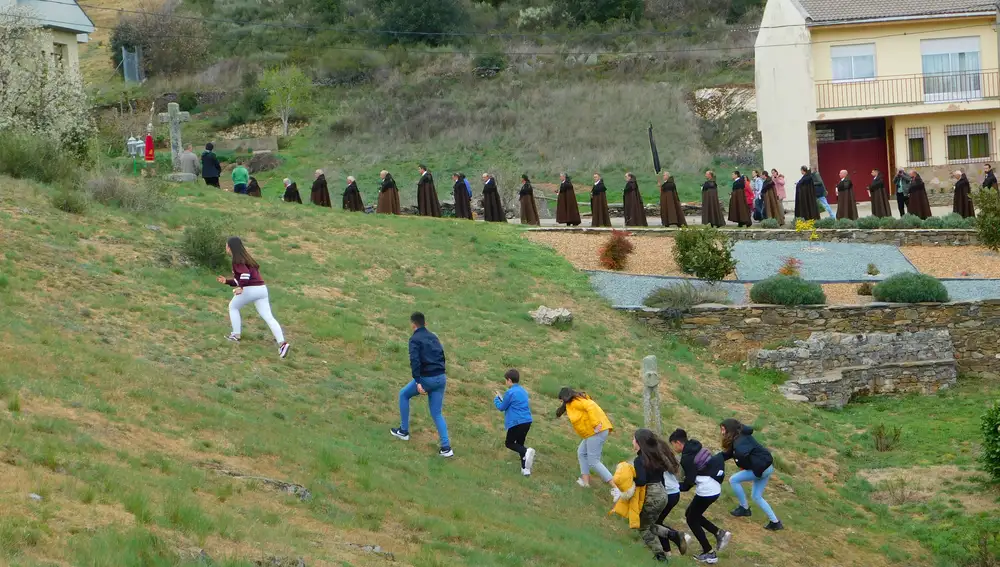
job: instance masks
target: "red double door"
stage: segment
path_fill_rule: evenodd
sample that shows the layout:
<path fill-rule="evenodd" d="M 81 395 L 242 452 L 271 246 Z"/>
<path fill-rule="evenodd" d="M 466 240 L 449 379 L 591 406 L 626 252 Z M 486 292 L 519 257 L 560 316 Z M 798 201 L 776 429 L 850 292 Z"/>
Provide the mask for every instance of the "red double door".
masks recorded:
<path fill-rule="evenodd" d="M 878 168 L 883 174 L 883 178 L 891 178 L 888 172 L 888 155 L 886 125 L 884 119 L 849 121 L 816 124 L 818 164 L 819 171 L 827 188 L 827 198 L 830 203 L 836 203 L 836 186 L 839 181 L 839 172 L 846 169 L 855 187 L 855 196 L 858 201 L 866 201 L 870 200 L 867 188 L 871 181 L 871 171 Z"/>

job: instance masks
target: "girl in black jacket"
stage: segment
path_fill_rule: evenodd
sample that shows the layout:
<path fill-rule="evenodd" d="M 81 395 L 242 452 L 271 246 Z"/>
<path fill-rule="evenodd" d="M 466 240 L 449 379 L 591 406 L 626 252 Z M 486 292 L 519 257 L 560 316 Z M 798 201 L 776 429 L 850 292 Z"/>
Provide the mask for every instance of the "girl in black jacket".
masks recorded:
<path fill-rule="evenodd" d="M 783 529 L 783 525 L 764 498 L 763 493 L 774 470 L 772 454 L 752 437 L 753 428 L 742 424 L 737 419 L 726 419 L 720 425 L 723 453 L 726 460 L 733 459 L 741 471 L 731 476 L 729 480 L 740 505 L 730 513 L 737 517 L 750 517 L 751 513 L 742 484 L 744 482 L 752 482 L 752 498 L 770 519 L 765 529 L 776 531 Z"/>

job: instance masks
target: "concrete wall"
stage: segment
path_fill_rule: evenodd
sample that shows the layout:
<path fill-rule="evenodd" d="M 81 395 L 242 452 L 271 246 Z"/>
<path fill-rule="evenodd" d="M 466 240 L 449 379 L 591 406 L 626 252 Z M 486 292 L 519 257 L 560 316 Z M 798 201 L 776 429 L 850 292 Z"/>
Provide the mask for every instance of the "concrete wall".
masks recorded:
<path fill-rule="evenodd" d="M 50 44 L 61 44 L 66 46 L 66 63 L 73 69 L 79 70 L 79 51 L 78 47 L 77 34 L 64 31 L 54 30 L 48 30 L 51 38 Z"/>
<path fill-rule="evenodd" d="M 709 347 L 718 358 L 729 361 L 745 360 L 748 352 L 783 341 L 808 338 L 814 332 L 862 333 L 885 332 L 894 333 L 947 329 L 950 334 L 959 370 L 966 373 L 996 375 L 1000 372 L 1000 338 L 996 331 L 1000 323 L 1000 299 L 940 304 L 893 304 L 875 303 L 864 306 L 804 306 L 794 307 L 767 305 L 727 306 L 698 306 L 678 319 L 671 319 L 666 312 L 648 308 L 628 310 L 645 323 L 671 336 L 679 335 Z"/>
<path fill-rule="evenodd" d="M 816 114 L 809 41 L 811 36 L 805 25 L 805 15 L 794 0 L 769 0 L 766 5 L 755 47 L 755 80 L 758 126 L 762 139 L 764 166 L 769 170 L 775 168 L 785 173 L 791 186 L 798 179 L 800 166 L 813 163 L 810 158 L 809 126 Z"/>
<path fill-rule="evenodd" d="M 929 114 L 898 116 L 892 119 L 894 130 L 896 154 L 895 159 L 896 166 L 917 169 L 928 185 L 934 187 L 942 186 L 953 187 L 954 183 L 949 174 L 956 169 L 964 170 L 973 184 L 978 184 L 983 178 L 983 164 L 995 160 L 998 144 L 996 128 L 1000 118 L 1000 108 L 988 111 L 946 112 Z M 978 159 L 967 162 L 949 162 L 947 158 L 947 139 L 944 128 L 949 125 L 973 124 L 987 123 L 992 125 L 991 142 L 994 159 Z M 929 160 L 927 164 L 915 166 L 909 161 L 907 128 L 928 128 L 928 137 L 925 145 Z M 1000 104 L 993 100 L 994 107 Z"/>

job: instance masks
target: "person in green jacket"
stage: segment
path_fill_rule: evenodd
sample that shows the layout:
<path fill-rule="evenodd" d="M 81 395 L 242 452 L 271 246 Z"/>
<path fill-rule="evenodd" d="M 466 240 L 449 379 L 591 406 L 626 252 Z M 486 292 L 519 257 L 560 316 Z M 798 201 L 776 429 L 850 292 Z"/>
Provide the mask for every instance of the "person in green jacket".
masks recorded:
<path fill-rule="evenodd" d="M 239 163 L 232 173 L 232 178 L 234 185 L 234 193 L 241 194 L 247 194 L 247 189 L 250 175 L 246 167 Z"/>

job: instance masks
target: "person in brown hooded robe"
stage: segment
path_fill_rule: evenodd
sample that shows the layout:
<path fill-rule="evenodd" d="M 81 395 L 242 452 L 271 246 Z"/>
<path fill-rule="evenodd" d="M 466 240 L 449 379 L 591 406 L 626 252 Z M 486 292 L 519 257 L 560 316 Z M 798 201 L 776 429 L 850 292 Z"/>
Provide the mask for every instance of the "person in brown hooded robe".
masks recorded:
<path fill-rule="evenodd" d="M 911 181 L 909 193 L 909 200 L 910 214 L 916 215 L 922 219 L 926 219 L 933 216 L 926 191 L 925 183 L 915 169 L 910 172 Z"/>
<path fill-rule="evenodd" d="M 840 180 L 836 186 L 837 194 L 837 213 L 836 218 L 841 219 L 858 220 L 858 215 L 857 202 L 854 193 L 854 188 L 853 183 L 848 176 L 848 170 L 841 170 L 839 174 Z"/>
<path fill-rule="evenodd" d="M 892 217 L 891 207 L 885 182 L 879 170 L 875 169 L 871 171 L 873 179 L 868 188 L 871 202 L 872 215 L 879 218 Z"/>
<path fill-rule="evenodd" d="M 348 184 L 343 194 L 343 210 L 354 212 L 364 212 L 365 208 L 356 180 L 352 175 L 347 177 Z"/>
<path fill-rule="evenodd" d="M 399 195 L 397 186 L 391 174 L 387 170 L 383 170 L 379 173 L 382 181 L 379 194 L 376 212 L 382 214 L 401 215 L 401 209 Z"/>
<path fill-rule="evenodd" d="M 283 184 L 285 187 L 285 192 L 282 199 L 286 202 L 292 202 L 302 204 L 301 198 L 296 183 L 292 182 L 289 178 L 283 178 Z"/>
<path fill-rule="evenodd" d="M 709 225 L 717 228 L 725 226 L 726 224 L 718 194 L 718 188 L 715 176 L 714 171 L 709 170 L 705 172 L 706 181 L 702 186 L 702 214 L 701 223 L 704 225 Z"/>
<path fill-rule="evenodd" d="M 557 203 L 556 218 L 557 224 L 565 224 L 568 226 L 577 226 L 581 224 L 581 219 L 578 204 L 572 183 L 570 177 L 565 173 L 560 173 L 560 186 L 556 192 L 558 196 Z"/>
<path fill-rule="evenodd" d="M 625 173 L 626 184 L 623 195 L 623 199 L 625 219 L 625 226 L 630 227 L 643 227 L 648 226 L 648 223 L 644 206 L 635 175 L 631 172 Z"/>
<path fill-rule="evenodd" d="M 423 164 L 417 166 L 421 176 L 418 182 L 417 191 L 417 209 L 420 216 L 438 217 L 442 216 L 440 204 L 436 191 L 432 175 Z"/>
<path fill-rule="evenodd" d="M 536 204 L 533 193 L 533 188 L 527 175 L 521 175 L 522 185 L 519 191 L 520 215 L 521 224 L 526 225 L 540 226 L 540 220 Z"/>
<path fill-rule="evenodd" d="M 261 188 L 256 178 L 252 176 L 249 179 L 249 183 L 247 189 L 247 195 L 258 198 L 262 198 Z"/>
<path fill-rule="evenodd" d="M 965 173 L 960 170 L 957 170 L 952 174 L 956 181 L 954 188 L 954 197 L 953 212 L 958 214 L 965 218 L 975 217 L 975 210 L 971 195 L 970 183 Z"/>
<path fill-rule="evenodd" d="M 683 210 L 677 191 L 677 187 L 673 177 L 669 172 L 663 171 L 663 182 L 660 188 L 660 208 L 661 224 L 665 227 L 675 225 L 679 227 L 687 225 Z"/>
<path fill-rule="evenodd" d="M 324 207 L 332 208 L 332 204 L 329 193 L 327 182 L 323 170 L 316 170 L 315 175 L 315 179 L 311 188 L 311 197 L 310 199 L 312 204 Z"/>
<path fill-rule="evenodd" d="M 594 173 L 594 183 L 591 193 L 591 203 L 592 227 L 612 227 L 607 198 L 607 190 L 600 173 Z"/>
<path fill-rule="evenodd" d="M 739 171 L 734 171 L 732 175 L 733 179 L 731 197 L 729 203 L 729 209 L 728 220 L 736 223 L 740 227 L 749 227 L 752 223 L 749 207 L 746 200 L 745 183 L 745 179 Z"/>
<path fill-rule="evenodd" d="M 465 182 L 460 174 L 456 172 L 452 174 L 453 184 L 453 195 L 455 206 L 455 217 L 460 219 L 473 220 L 471 202 L 471 197 L 466 186 Z"/>
<path fill-rule="evenodd" d="M 794 214 L 796 218 L 800 218 L 806 220 L 819 220 L 820 216 L 818 206 L 815 182 L 811 172 L 808 167 L 802 166 L 800 170 L 802 174 L 802 178 L 796 183 L 795 204 Z"/>
<path fill-rule="evenodd" d="M 765 218 L 777 220 L 779 226 L 784 226 L 784 211 L 776 191 L 776 184 L 770 173 L 766 170 L 762 170 L 761 175 L 763 182 L 761 189 L 761 196 L 764 206 L 764 212 Z"/>
<path fill-rule="evenodd" d="M 484 218 L 486 222 L 500 222 L 507 223 L 506 215 L 501 201 L 497 184 L 494 176 L 485 172 L 482 177 L 484 183 L 483 192 L 483 196 Z"/>

